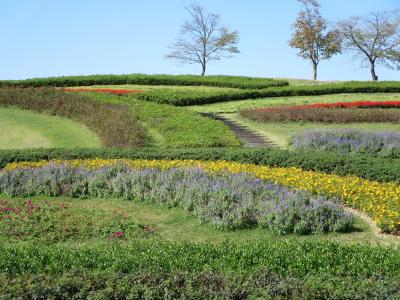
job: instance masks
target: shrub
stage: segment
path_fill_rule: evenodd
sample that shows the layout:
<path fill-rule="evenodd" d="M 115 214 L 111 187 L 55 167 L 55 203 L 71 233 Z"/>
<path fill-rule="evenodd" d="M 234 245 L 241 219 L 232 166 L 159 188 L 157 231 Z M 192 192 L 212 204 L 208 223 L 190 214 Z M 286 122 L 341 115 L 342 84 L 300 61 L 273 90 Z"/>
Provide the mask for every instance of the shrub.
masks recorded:
<path fill-rule="evenodd" d="M 302 132 L 295 135 L 292 145 L 296 148 L 301 149 L 306 149 L 337 152 L 342 154 L 357 153 L 370 156 L 375 156 L 396 158 L 400 158 L 400 133 L 394 132 L 375 132 L 356 129 L 335 129 L 333 130 L 314 130 Z"/>
<path fill-rule="evenodd" d="M 225 87 L 245 89 L 261 89 L 273 86 L 284 86 L 289 84 L 284 80 L 277 80 L 266 78 L 261 78 L 234 76 L 224 76 L 220 75 L 216 76 L 177 75 L 157 75 L 135 74 L 127 74 L 125 75 L 101 75 L 79 76 L 52 77 L 46 78 L 36 78 L 24 80 L 6 80 L 0 81 L 0 87 L 57 87 L 80 86 L 103 85 L 117 85 L 128 84 L 151 85 L 166 85 L 189 86 L 206 86 Z"/>
<path fill-rule="evenodd" d="M 400 262 L 400 251 L 392 247 L 361 245 L 340 244 L 335 242 L 310 240 L 303 241 L 288 239 L 284 240 L 231 243 L 227 242 L 219 244 L 207 243 L 199 244 L 140 240 L 129 243 L 116 243 L 111 246 L 97 245 L 77 245 L 73 247 L 64 244 L 52 245 L 43 245 L 32 242 L 8 245 L 0 244 L 0 274 L 12 279 L 41 275 L 46 275 L 57 278 L 70 272 L 89 272 L 94 275 L 100 272 L 111 273 L 119 277 L 130 274 L 134 274 L 138 271 L 145 271 L 157 274 L 180 272 L 188 272 L 192 274 L 199 274 L 203 272 L 217 272 L 225 276 L 231 274 L 243 275 L 247 278 L 253 274 L 254 279 L 258 278 L 260 284 L 269 277 L 268 272 L 279 276 L 294 276 L 298 278 L 315 278 L 320 277 L 322 283 L 323 279 L 336 278 L 347 278 L 349 283 L 363 279 L 371 284 L 378 284 L 380 280 L 399 278 Z M 257 276 L 258 272 L 264 272 L 268 270 L 264 276 Z M 206 285 L 210 286 L 214 280 L 206 281 Z M 158 281 L 153 284 L 157 285 Z"/>
<path fill-rule="evenodd" d="M 93 170 L 71 167 L 67 165 L 50 165 L 41 168 L 25 169 L 19 169 L 0 174 L 0 191 L 12 196 L 31 196 L 36 195 L 82 197 L 97 197 L 101 198 L 120 197 L 129 200 L 155 203 L 172 207 L 180 207 L 197 216 L 203 222 L 211 223 L 217 228 L 230 230 L 255 226 L 261 221 L 263 226 L 279 234 L 311 234 L 333 232 L 345 232 L 351 230 L 353 220 L 338 204 L 326 203 L 327 199 L 319 198 L 313 198 L 305 192 L 294 192 L 277 184 L 266 183 L 243 174 L 210 175 L 199 169 L 174 169 L 161 171 L 156 169 L 134 170 L 125 165 L 116 165 Z M 298 231 L 300 225 L 302 229 Z"/>
<path fill-rule="evenodd" d="M 145 128 L 140 124 L 138 120 L 129 110 L 127 106 L 112 104 L 105 104 L 81 95 L 67 93 L 53 89 L 0 89 L 0 106 L 13 106 L 24 109 L 28 109 L 43 113 L 65 117 L 81 122 L 90 128 L 94 132 L 99 135 L 104 145 L 114 147 L 139 147 L 145 144 L 147 134 Z"/>
<path fill-rule="evenodd" d="M 44 274 L 20 276 L 12 278 L 4 276 L 0 277 L 0 292 L 5 298 L 42 299 L 54 298 L 59 299 L 69 298 L 80 299 L 162 299 L 170 298 L 177 299 L 245 299 L 262 298 L 273 299 L 278 298 L 295 299 L 394 299 L 399 296 L 400 292 L 398 284 L 400 277 L 376 276 L 372 278 L 348 276 L 326 275 L 308 275 L 301 277 L 290 275 L 282 276 L 264 269 L 258 270 L 251 274 L 225 274 L 221 272 L 204 270 L 200 272 L 186 271 L 148 270 L 142 269 L 132 271 L 128 274 L 111 272 L 91 272 L 84 270 L 66 272 L 58 277 Z"/>
<path fill-rule="evenodd" d="M 360 108 L 358 109 L 348 108 L 344 109 L 328 108 L 322 108 L 286 109 L 280 109 L 268 110 L 248 109 L 244 109 L 240 111 L 241 116 L 260 122 L 300 122 L 298 121 L 313 122 L 340 123 L 354 123 L 358 122 L 379 123 L 389 122 L 390 123 L 400 123 L 400 111 L 391 109 L 364 109 Z"/>

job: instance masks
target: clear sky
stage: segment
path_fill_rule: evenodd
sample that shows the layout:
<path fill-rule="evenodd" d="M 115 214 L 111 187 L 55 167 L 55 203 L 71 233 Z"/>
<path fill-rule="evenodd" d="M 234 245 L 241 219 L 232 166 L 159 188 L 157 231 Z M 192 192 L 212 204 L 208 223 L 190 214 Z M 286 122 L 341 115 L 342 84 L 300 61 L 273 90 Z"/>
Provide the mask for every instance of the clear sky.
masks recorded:
<path fill-rule="evenodd" d="M 179 26 L 188 17 L 184 7 L 192 2 L 188 0 L 0 0 L 0 79 L 14 79 L 66 75 L 138 73 L 161 74 L 196 74 L 200 72 L 199 66 L 191 65 L 182 65 L 164 58 L 169 46 L 175 39 L 179 31 Z M 240 32 L 241 38 L 239 46 L 241 53 L 234 58 L 210 64 L 207 73 L 271 77 L 311 78 L 311 65 L 297 57 L 296 51 L 288 46 L 292 24 L 300 7 L 296 0 L 197 0 L 210 11 L 221 15 L 223 23 Z M 353 15 L 370 13 L 371 11 L 400 9 L 400 0 L 320 0 L 322 15 L 332 22 Z M 319 73 L 321 80 L 366 80 L 370 78 L 369 69 L 360 69 L 359 61 L 353 61 L 353 55 L 345 54 L 321 63 Z M 378 66 L 378 74 L 381 80 L 400 80 L 400 71 L 390 71 Z"/>

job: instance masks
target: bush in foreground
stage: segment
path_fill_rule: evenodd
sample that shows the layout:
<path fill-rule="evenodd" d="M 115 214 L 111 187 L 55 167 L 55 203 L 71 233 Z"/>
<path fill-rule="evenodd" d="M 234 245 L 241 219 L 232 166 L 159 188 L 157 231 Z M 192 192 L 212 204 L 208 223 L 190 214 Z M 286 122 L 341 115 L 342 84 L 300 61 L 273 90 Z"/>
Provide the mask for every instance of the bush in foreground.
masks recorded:
<path fill-rule="evenodd" d="M 83 246 L 53 245 L 49 246 L 32 243 L 5 245 L 0 245 L 0 292 L 4 298 L 23 297 L 52 297 L 84 299 L 91 298 L 97 299 L 101 297 L 115 299 L 128 297 L 142 299 L 183 298 L 205 298 L 244 299 L 258 297 L 264 298 L 307 299 L 319 298 L 328 299 L 395 299 L 399 296 L 400 290 L 398 283 L 400 266 L 400 250 L 391 248 L 340 244 L 332 242 L 298 241 L 293 240 L 270 242 L 205 244 L 151 242 L 140 241 L 130 243 L 118 242 L 111 246 Z"/>

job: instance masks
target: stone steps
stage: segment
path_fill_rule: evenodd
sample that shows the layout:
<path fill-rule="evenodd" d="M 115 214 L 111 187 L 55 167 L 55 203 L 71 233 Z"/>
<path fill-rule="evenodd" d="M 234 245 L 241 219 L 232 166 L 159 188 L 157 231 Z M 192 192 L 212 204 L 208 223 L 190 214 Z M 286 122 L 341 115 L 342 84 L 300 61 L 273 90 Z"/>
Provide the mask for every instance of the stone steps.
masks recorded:
<path fill-rule="evenodd" d="M 273 142 L 247 127 L 242 125 L 219 114 L 209 113 L 201 113 L 201 115 L 210 118 L 221 121 L 225 124 L 234 132 L 244 145 L 251 147 L 266 147 L 264 148 L 276 147 L 277 145 Z"/>

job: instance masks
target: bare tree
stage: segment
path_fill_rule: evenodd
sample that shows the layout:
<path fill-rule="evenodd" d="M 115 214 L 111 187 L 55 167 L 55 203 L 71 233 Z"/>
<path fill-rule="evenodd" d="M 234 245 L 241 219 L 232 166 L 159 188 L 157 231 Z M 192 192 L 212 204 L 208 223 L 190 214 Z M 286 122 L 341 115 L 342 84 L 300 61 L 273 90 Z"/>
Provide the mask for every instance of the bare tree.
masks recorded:
<path fill-rule="evenodd" d="M 297 0 L 303 5 L 303 9 L 299 13 L 295 23 L 292 25 L 294 32 L 290 41 L 289 42 L 291 47 L 299 49 L 298 55 L 303 59 L 311 61 L 313 66 L 313 79 L 317 80 L 318 66 L 321 60 L 329 59 L 334 55 L 341 52 L 341 43 L 339 39 L 339 36 L 336 31 L 327 31 L 327 22 L 321 15 L 319 10 L 320 6 L 317 0 Z"/>
<path fill-rule="evenodd" d="M 181 27 L 181 35 L 171 47 L 172 52 L 165 56 L 170 59 L 175 59 L 183 63 L 194 64 L 200 64 L 202 69 L 201 75 L 204 76 L 208 61 L 219 60 L 222 58 L 228 58 L 240 52 L 237 47 L 239 39 L 239 33 L 236 31 L 230 31 L 227 27 L 219 25 L 220 21 L 220 16 L 206 11 L 205 8 L 197 4 L 193 4 L 186 8 L 191 18 L 190 20 L 185 22 Z"/>
<path fill-rule="evenodd" d="M 338 22 L 336 27 L 340 33 L 343 40 L 343 44 L 344 48 L 354 51 L 356 55 L 362 58 L 362 67 L 370 67 L 371 75 L 374 81 L 379 80 L 376 71 L 376 64 L 381 64 L 388 68 L 400 70 L 400 16 L 399 11 L 393 11 L 389 12 L 375 12 L 363 17 L 354 17 Z"/>

